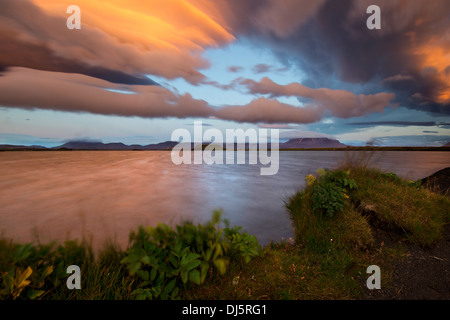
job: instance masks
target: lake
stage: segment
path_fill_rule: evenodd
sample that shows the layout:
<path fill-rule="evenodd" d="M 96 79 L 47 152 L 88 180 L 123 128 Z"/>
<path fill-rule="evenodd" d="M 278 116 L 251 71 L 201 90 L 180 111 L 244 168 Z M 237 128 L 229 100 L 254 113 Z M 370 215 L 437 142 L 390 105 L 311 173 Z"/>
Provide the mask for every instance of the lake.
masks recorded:
<path fill-rule="evenodd" d="M 242 225 L 244 230 L 256 236 L 262 244 L 293 236 L 293 229 L 283 201 L 305 186 L 304 177 L 320 168 L 333 168 L 347 157 L 353 157 L 363 154 L 359 152 L 329 151 L 281 151 L 278 174 L 270 176 L 260 175 L 260 165 L 239 164 L 229 165 L 176 165 L 171 162 L 170 152 L 159 151 L 52 151 L 48 152 L 0 152 L 0 235 L 24 242 L 38 239 L 43 243 L 56 239 L 63 240 L 86 236 L 92 239 L 94 247 L 101 245 L 105 239 L 113 239 L 124 248 L 127 244 L 129 232 L 139 225 L 155 225 L 162 222 L 173 226 L 185 220 L 202 223 L 210 219 L 214 209 L 222 208 L 227 219 L 234 225 Z M 450 165 L 450 152 L 386 151 L 372 153 L 371 164 L 413 180 L 420 179 Z"/>

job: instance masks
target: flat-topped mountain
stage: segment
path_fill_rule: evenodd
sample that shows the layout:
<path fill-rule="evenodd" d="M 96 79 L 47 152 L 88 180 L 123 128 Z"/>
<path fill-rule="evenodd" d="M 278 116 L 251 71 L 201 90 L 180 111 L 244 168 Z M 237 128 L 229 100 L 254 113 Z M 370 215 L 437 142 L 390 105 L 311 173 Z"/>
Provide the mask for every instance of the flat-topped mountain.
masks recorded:
<path fill-rule="evenodd" d="M 54 149 L 64 149 L 85 150 L 128 150 L 130 146 L 128 146 L 122 143 L 104 143 L 100 142 L 80 141 L 72 141 L 65 143 L 62 145 L 55 147 L 51 148 Z"/>
<path fill-rule="evenodd" d="M 291 139 L 284 143 L 280 143 L 280 149 L 300 149 L 321 148 L 344 148 L 348 147 L 337 140 L 335 140 L 323 137 L 318 137 L 316 138 L 299 138 Z"/>

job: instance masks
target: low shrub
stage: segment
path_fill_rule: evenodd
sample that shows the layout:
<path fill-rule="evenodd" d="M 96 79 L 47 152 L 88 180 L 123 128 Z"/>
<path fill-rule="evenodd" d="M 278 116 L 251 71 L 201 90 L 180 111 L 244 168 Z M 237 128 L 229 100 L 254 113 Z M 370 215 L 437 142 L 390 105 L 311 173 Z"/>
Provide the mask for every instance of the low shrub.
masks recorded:
<path fill-rule="evenodd" d="M 55 288 L 61 285 L 67 276 L 66 269 L 65 256 L 67 252 L 77 249 L 77 255 L 82 254 L 86 259 L 84 247 L 77 244 L 76 241 L 66 241 L 63 246 L 55 246 L 55 242 L 45 245 L 29 243 L 25 244 L 16 244 L 6 240 L 0 240 L 0 276 L 0 299 L 34 299 L 41 298 L 48 294 Z"/>
<path fill-rule="evenodd" d="M 229 228 L 228 220 L 221 220 L 221 211 L 215 211 L 212 220 L 204 225 L 200 224 L 196 225 L 188 222 L 178 226 L 174 229 L 165 224 L 160 224 L 155 228 L 151 227 L 145 228 L 141 226 L 137 231 L 130 234 L 130 246 L 121 262 L 126 265 L 130 274 L 138 276 L 141 281 L 139 288 L 134 291 L 136 299 L 176 299 L 181 288 L 189 288 L 192 284 L 199 285 L 203 283 L 209 274 L 213 274 L 214 269 L 220 276 L 225 274 L 231 259 L 238 259 L 245 263 L 249 262 L 251 258 L 260 255 L 262 251 L 255 236 L 240 232 L 240 227 Z M 225 228 L 218 228 L 221 222 L 225 223 Z"/>
<path fill-rule="evenodd" d="M 348 179 L 349 171 L 340 170 L 334 171 L 319 169 L 318 172 L 320 176 L 312 184 L 310 179 L 306 178 L 310 185 L 311 191 L 311 198 L 312 208 L 315 213 L 319 213 L 326 214 L 330 219 L 336 212 L 343 211 L 346 201 L 350 197 L 346 194 L 350 191 L 357 188 L 356 182 L 352 179 Z"/>

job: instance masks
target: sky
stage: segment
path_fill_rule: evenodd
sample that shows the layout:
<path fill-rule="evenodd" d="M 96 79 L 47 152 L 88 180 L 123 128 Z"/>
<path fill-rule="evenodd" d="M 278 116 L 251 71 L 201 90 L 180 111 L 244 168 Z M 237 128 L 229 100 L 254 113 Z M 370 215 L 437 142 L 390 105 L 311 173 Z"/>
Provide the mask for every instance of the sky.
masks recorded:
<path fill-rule="evenodd" d="M 194 121 L 199 120 L 208 128 L 227 129 L 270 128 L 279 129 L 281 138 L 326 136 L 350 145 L 440 146 L 450 141 L 450 4 L 448 0 L 245 0 L 141 0 L 0 0 L 0 138 L 0 144 L 41 145 L 51 147 L 73 140 L 88 140 L 142 145 L 170 140 L 173 130 L 185 128 L 193 132 Z M 75 2 L 80 9 L 81 29 L 68 29 L 67 21 L 73 14 L 66 9 Z M 366 22 L 373 14 L 366 9 L 371 5 L 379 6 L 381 29 L 369 29 Z"/>

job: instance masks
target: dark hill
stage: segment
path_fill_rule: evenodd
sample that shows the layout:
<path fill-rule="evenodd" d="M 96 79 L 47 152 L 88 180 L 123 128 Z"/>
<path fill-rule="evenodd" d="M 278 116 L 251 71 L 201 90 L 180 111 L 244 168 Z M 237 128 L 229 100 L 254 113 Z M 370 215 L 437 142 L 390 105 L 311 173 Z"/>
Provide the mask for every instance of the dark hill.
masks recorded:
<path fill-rule="evenodd" d="M 300 149 L 321 148 L 346 148 L 347 146 L 341 143 L 337 140 L 321 137 L 315 138 L 299 138 L 291 139 L 288 141 L 279 145 L 280 149 Z"/>
<path fill-rule="evenodd" d="M 131 150 L 130 146 L 128 146 L 122 143 L 109 143 L 105 144 L 101 142 L 79 141 L 71 141 L 57 147 L 52 148 L 55 149 L 61 149 L 84 150 Z"/>
<path fill-rule="evenodd" d="M 450 196 L 450 167 L 448 167 L 443 169 L 436 172 L 430 176 L 425 178 L 421 179 L 422 184 L 424 185 L 433 191 L 440 193 L 444 195 Z"/>

